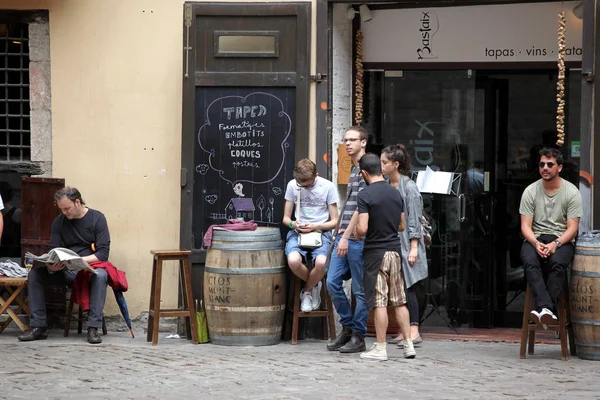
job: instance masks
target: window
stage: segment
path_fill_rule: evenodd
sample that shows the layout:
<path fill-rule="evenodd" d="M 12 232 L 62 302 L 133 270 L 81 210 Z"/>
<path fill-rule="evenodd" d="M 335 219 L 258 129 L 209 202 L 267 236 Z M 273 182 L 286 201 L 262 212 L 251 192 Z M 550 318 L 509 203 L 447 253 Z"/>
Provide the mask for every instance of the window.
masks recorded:
<path fill-rule="evenodd" d="M 215 57 L 278 57 L 279 53 L 279 31 L 215 31 L 215 41 L 214 45 L 215 51 Z"/>
<path fill-rule="evenodd" d="M 29 54 L 28 25 L 24 23 L 0 23 L 0 161 L 28 161 L 31 157 L 30 106 L 29 101 Z"/>

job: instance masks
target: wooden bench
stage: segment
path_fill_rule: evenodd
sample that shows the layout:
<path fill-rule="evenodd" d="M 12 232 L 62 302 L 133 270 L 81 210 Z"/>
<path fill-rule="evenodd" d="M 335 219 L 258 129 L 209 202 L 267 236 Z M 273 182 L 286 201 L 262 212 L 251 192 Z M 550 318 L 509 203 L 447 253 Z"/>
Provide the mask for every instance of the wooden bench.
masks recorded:
<path fill-rule="evenodd" d="M 9 296 L 5 301 L 0 295 L 0 315 L 7 313 L 8 317 L 5 321 L 0 322 L 0 334 L 13 321 L 23 333 L 28 330 L 29 326 L 20 319 L 18 315 L 21 311 L 29 316 L 28 298 L 26 297 L 23 299 L 21 295 L 22 290 L 27 287 L 27 277 L 20 278 L 0 277 L 0 287 L 4 288 L 9 292 Z M 16 306 L 14 310 L 9 307 Z"/>

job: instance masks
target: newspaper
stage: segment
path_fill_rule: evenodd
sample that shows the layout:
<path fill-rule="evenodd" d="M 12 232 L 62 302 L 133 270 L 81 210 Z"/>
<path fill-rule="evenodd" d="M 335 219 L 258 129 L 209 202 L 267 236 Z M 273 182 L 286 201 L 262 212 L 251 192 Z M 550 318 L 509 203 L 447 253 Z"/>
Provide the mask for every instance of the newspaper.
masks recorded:
<path fill-rule="evenodd" d="M 38 256 L 28 252 L 25 253 L 25 258 L 30 258 L 35 261 L 50 265 L 60 262 L 69 270 L 77 272 L 84 269 L 95 273 L 95 270 L 75 252 L 67 248 L 58 247 L 49 251 L 48 253 Z"/>

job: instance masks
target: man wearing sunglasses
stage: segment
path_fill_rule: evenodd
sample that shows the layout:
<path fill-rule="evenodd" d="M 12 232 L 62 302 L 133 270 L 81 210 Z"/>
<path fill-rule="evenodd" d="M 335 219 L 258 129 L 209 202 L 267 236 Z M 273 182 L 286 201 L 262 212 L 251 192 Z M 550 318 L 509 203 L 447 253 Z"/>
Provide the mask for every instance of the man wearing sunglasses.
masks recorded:
<path fill-rule="evenodd" d="M 521 251 L 521 258 L 525 271 L 527 281 L 536 300 L 535 309 L 529 314 L 532 321 L 546 329 L 548 325 L 557 324 L 556 307 L 559 295 L 566 285 L 566 272 L 574 254 L 574 240 L 578 232 L 579 219 L 582 215 L 582 200 L 578 189 L 571 183 L 558 176 L 563 167 L 563 155 L 558 149 L 544 148 L 540 152 L 539 172 L 542 178 L 525 188 L 520 204 L 521 230 L 524 240 Z"/>

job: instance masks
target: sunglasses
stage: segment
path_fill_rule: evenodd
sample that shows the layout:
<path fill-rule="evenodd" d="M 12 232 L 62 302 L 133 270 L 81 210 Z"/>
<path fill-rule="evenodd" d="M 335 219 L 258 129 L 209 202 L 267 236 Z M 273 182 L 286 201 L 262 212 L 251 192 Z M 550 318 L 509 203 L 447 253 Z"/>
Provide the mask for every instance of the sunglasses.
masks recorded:
<path fill-rule="evenodd" d="M 554 167 L 555 163 L 553 162 L 540 162 L 539 164 L 539 168 L 544 168 L 546 166 L 551 169 L 552 168 Z"/>
<path fill-rule="evenodd" d="M 316 182 L 316 176 L 310 183 L 302 184 L 298 183 L 298 182 L 296 183 L 299 188 L 306 188 L 304 189 L 310 188 L 314 186 Z"/>

